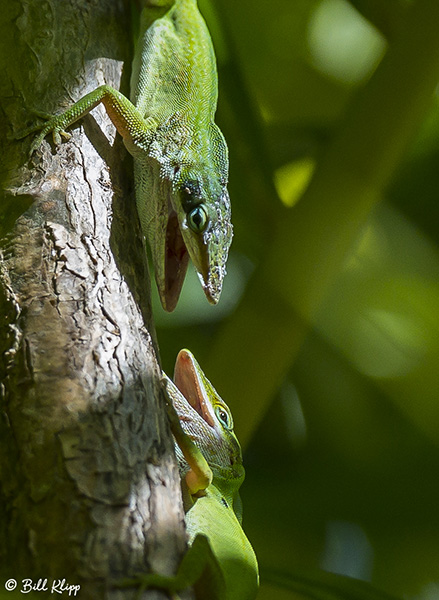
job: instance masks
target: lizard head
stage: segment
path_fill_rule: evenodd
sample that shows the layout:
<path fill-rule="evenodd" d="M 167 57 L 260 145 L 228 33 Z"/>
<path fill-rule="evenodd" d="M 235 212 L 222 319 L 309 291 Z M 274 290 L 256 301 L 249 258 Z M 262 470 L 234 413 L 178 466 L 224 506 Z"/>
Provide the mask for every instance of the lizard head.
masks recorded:
<path fill-rule="evenodd" d="M 176 303 L 184 280 L 188 258 L 193 262 L 204 292 L 209 302 L 215 305 L 219 300 L 226 271 L 226 264 L 232 239 L 231 210 L 229 196 L 225 185 L 219 185 L 207 178 L 203 180 L 194 173 L 187 172 L 178 178 L 178 184 L 172 196 L 172 209 L 168 221 L 166 244 L 167 264 L 165 268 L 165 278 L 174 285 L 168 287 L 168 296 L 172 304 Z M 184 270 L 180 267 L 184 264 Z"/>
<path fill-rule="evenodd" d="M 172 400 L 183 429 L 200 449 L 212 470 L 214 480 L 218 478 L 228 481 L 229 488 L 233 488 L 237 491 L 244 478 L 244 469 L 242 463 L 242 454 L 240 446 L 233 429 L 233 420 L 230 410 L 226 404 L 220 397 L 199 366 L 192 353 L 188 350 L 181 350 L 177 356 L 174 374 L 174 382 L 180 393 L 179 397 Z"/>
<path fill-rule="evenodd" d="M 226 271 L 226 264 L 232 239 L 231 208 L 227 187 L 228 173 L 228 155 L 226 142 L 219 128 L 213 122 L 199 129 L 194 137 L 190 137 L 183 143 L 181 129 L 181 120 L 175 114 L 167 125 L 174 131 L 176 152 L 169 151 L 169 156 L 161 157 L 162 181 L 167 179 L 170 184 L 168 200 L 165 248 L 165 261 L 160 294 L 164 308 L 169 311 L 173 310 L 177 302 L 184 280 L 189 259 L 193 262 L 205 294 L 210 303 L 216 304 L 219 300 Z"/>
<path fill-rule="evenodd" d="M 149 151 L 149 156 L 155 160 L 135 163 L 136 199 L 143 232 L 151 249 L 158 289 L 163 308 L 170 312 L 175 308 L 183 285 L 189 260 L 193 262 L 208 301 L 213 304 L 218 303 L 226 270 L 226 264 L 232 239 L 231 208 L 227 188 L 228 168 L 227 145 L 219 129 L 213 122 L 198 133 L 200 140 L 182 139 L 181 119 L 176 113 L 156 135 Z"/>

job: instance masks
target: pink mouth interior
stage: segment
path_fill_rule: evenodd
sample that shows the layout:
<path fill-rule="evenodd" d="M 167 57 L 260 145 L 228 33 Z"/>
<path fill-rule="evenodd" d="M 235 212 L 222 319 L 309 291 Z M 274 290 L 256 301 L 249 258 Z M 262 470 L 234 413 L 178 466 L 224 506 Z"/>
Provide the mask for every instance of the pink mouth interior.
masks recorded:
<path fill-rule="evenodd" d="M 166 235 L 165 264 L 165 288 L 164 292 L 167 310 L 172 311 L 176 306 L 184 280 L 187 269 L 189 258 L 188 252 L 181 233 L 176 213 L 173 210 L 168 219 Z"/>
<path fill-rule="evenodd" d="M 213 421 L 205 401 L 194 366 L 188 354 L 180 353 L 177 359 L 174 375 L 174 383 L 186 399 L 191 406 L 209 425 L 213 426 Z"/>

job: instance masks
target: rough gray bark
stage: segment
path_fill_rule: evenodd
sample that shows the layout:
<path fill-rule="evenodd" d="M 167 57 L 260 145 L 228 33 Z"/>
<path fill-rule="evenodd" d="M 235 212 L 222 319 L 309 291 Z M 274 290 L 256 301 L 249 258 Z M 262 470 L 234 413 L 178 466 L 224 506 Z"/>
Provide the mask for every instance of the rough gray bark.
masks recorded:
<path fill-rule="evenodd" d="M 54 579 L 65 578 L 68 584 L 81 585 L 79 598 L 132 598 L 135 591 L 113 589 L 111 580 L 149 570 L 172 574 L 185 547 L 178 475 L 158 381 L 160 373 L 155 354 L 149 303 L 149 281 L 131 186 L 131 163 L 103 110 L 98 109 L 72 130 L 72 138 L 55 153 L 49 139 L 29 162 L 26 158 L 30 139 L 19 142 L 2 140 L 0 225 L 2 229 L 0 264 L 0 549 L 1 575 L 6 579 L 47 578 L 49 589 Z M 120 0 L 10 0 L 0 15 L 0 102 L 2 131 L 18 131 L 31 121 L 30 109 L 57 112 L 103 82 L 120 87 L 123 62 L 129 64 L 130 39 L 127 6 Z M 162 599 L 167 595 L 150 589 L 141 597 Z M 126 90 L 127 78 L 124 72 L 121 87 Z"/>

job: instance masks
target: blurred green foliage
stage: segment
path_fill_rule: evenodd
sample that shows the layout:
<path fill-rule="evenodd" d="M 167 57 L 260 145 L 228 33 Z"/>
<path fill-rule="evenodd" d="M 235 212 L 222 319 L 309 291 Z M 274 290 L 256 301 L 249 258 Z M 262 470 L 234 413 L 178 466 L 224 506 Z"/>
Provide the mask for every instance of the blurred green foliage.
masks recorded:
<path fill-rule="evenodd" d="M 235 234 L 223 296 L 216 308 L 207 305 L 193 271 L 189 276 L 176 312 L 165 316 L 156 301 L 155 312 L 163 366 L 171 374 L 178 349 L 189 346 L 234 413 L 238 435 L 244 441 L 247 477 L 243 490 L 245 528 L 263 567 L 296 573 L 320 568 L 366 580 L 389 593 L 412 600 L 439 599 L 439 417 L 439 102 L 434 90 L 439 68 L 439 36 L 430 33 L 439 30 L 439 11 L 434 1 L 274 0 L 270 3 L 260 0 L 200 0 L 199 4 L 211 28 L 219 62 L 220 92 L 218 121 L 228 140 L 230 155 L 230 186 Z M 308 598 L 263 584 L 259 599 Z"/>

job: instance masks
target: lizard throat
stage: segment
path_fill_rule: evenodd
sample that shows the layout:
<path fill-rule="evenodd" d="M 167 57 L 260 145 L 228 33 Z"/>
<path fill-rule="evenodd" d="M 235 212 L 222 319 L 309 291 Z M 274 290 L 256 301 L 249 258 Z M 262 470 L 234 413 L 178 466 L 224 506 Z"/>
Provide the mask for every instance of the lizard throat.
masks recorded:
<path fill-rule="evenodd" d="M 181 233 L 176 212 L 172 211 L 169 216 L 167 225 L 166 236 L 165 259 L 165 266 L 164 273 L 165 277 L 164 286 L 164 297 L 166 310 L 171 311 L 176 307 L 186 273 L 189 259 L 189 255 Z"/>

